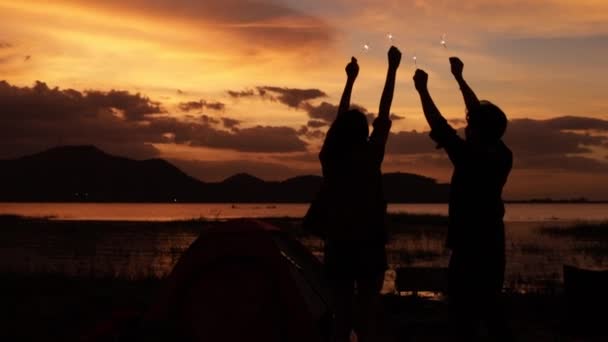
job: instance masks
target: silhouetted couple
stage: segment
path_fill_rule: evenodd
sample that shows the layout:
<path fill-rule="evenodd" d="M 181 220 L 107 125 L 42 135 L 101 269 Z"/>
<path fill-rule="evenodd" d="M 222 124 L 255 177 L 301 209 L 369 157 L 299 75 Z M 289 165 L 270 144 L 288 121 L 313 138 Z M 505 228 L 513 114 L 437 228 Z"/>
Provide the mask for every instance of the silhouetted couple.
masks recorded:
<path fill-rule="evenodd" d="M 346 67 L 347 81 L 336 118 L 329 129 L 319 156 L 321 162 L 324 181 L 321 193 L 327 210 L 327 219 L 325 243 L 325 269 L 335 302 L 335 341 L 348 341 L 354 326 L 360 342 L 374 341 L 377 334 L 377 317 L 380 294 L 387 265 L 385 246 L 387 239 L 387 229 L 385 225 L 386 205 L 383 194 L 381 166 L 391 125 L 390 112 L 397 71 L 402 54 L 393 46 L 388 52 L 388 72 L 378 111 L 370 136 L 366 116 L 358 110 L 349 110 L 352 90 L 359 68 L 355 57 Z M 452 72 L 461 88 L 467 109 L 465 139 L 461 139 L 435 106 L 427 88 L 428 75 L 423 70 L 417 70 L 413 80 L 420 95 L 424 114 L 431 128 L 431 136 L 447 153 L 454 166 L 449 203 L 449 224 L 447 245 L 452 251 L 449 265 L 448 288 L 451 334 L 457 340 L 475 340 L 480 321 L 486 321 L 489 334 L 506 338 L 500 295 L 504 278 L 505 258 L 502 190 L 512 166 L 512 155 L 501 139 L 507 124 L 506 116 L 498 107 L 487 101 L 480 101 L 462 77 L 463 63 L 457 58 L 450 58 Z M 358 309 L 353 311 L 353 301 Z"/>

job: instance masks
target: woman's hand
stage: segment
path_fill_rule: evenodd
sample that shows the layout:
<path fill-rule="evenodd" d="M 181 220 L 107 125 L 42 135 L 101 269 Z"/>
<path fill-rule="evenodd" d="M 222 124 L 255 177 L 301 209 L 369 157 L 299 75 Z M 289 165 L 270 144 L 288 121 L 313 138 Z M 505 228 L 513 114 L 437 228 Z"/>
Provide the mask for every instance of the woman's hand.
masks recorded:
<path fill-rule="evenodd" d="M 347 76 L 349 80 L 355 80 L 358 75 L 359 71 L 359 68 L 356 57 L 352 57 L 350 63 L 348 63 L 345 69 Z"/>
<path fill-rule="evenodd" d="M 401 59 L 402 54 L 401 53 L 398 48 L 394 47 L 396 46 L 391 46 L 391 47 L 388 52 L 388 56 L 389 68 L 396 70 L 399 66 Z"/>

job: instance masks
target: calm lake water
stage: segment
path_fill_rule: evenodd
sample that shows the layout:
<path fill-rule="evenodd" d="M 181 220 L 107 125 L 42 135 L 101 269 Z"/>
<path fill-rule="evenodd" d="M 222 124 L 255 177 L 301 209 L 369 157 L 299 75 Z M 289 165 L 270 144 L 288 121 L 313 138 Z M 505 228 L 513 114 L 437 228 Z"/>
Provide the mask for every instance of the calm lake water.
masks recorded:
<path fill-rule="evenodd" d="M 273 204 L 269 203 L 247 204 L 231 204 L 227 203 L 205 204 L 136 204 L 112 203 L 108 204 L 70 203 L 0 203 L 0 214 L 15 214 L 24 216 L 45 217 L 52 217 L 56 219 L 79 220 L 118 220 L 141 221 L 165 221 L 204 218 L 211 219 L 224 219 L 246 217 L 254 218 L 267 217 L 302 217 L 308 208 L 308 204 Z M 505 221 L 510 222 L 584 221 L 608 221 L 608 204 L 507 204 Z M 448 215 L 448 204 L 389 204 L 388 209 L 390 213 L 408 212 L 406 213 Z"/>
<path fill-rule="evenodd" d="M 197 218 L 222 219 L 241 217 L 302 218 L 307 208 L 306 204 L 68 204 L 0 203 L 0 214 L 16 214 L 25 216 L 50 217 L 67 222 L 29 224 L 12 226 L 6 223 L 0 226 L 0 272 L 37 273 L 60 273 L 73 275 L 122 277 L 126 278 L 161 277 L 169 273 L 181 255 L 197 237 L 203 223 L 189 222 L 174 224 L 159 222 Z M 560 289 L 563 264 L 569 264 L 590 269 L 608 269 L 608 235 L 605 226 L 596 226 L 600 222 L 608 222 L 608 204 L 508 204 L 507 208 L 506 241 L 507 265 L 505 287 L 519 292 Z M 387 247 L 387 254 L 391 268 L 413 266 L 448 267 L 449 251 L 444 247 L 445 227 L 419 224 L 396 228 Z M 389 211 L 447 215 L 447 205 L 434 204 L 389 204 Z M 323 242 L 313 238 L 301 238 L 302 242 L 317 256 L 322 257 Z M 585 230 L 568 230 L 578 222 L 591 222 L 596 228 L 591 227 L 592 235 Z M 394 281 L 394 273 L 387 272 L 384 289 L 390 289 Z M 119 221 L 147 221 L 147 223 L 114 222 Z M 98 220 L 99 222 L 82 222 L 73 220 Z M 286 219 L 279 222 L 298 222 L 293 219 Z M 554 233 L 548 233 L 546 227 L 551 227 Z"/>

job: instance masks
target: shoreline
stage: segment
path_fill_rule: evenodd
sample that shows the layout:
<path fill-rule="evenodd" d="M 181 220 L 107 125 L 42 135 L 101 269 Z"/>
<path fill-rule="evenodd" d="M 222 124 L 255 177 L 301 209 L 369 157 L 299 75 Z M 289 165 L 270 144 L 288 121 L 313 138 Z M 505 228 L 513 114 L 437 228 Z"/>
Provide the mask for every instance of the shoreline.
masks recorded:
<path fill-rule="evenodd" d="M 121 204 L 105 203 L 100 204 L 90 203 L 0 203 L 0 215 L 18 215 L 28 217 L 40 217 L 58 220 L 85 221 L 143 221 L 208 220 L 229 219 L 246 217 L 255 218 L 288 218 L 293 219 L 302 218 L 308 209 L 308 204 L 253 203 L 245 204 L 216 203 L 200 204 L 162 204 L 146 203 L 142 204 L 130 203 Z M 608 221 L 608 206 L 604 204 L 574 204 L 570 203 L 542 204 L 506 203 L 506 209 L 505 222 L 534 222 L 538 221 L 553 222 L 588 221 L 597 222 Z M 448 204 L 388 204 L 388 215 L 417 215 L 448 216 Z"/>

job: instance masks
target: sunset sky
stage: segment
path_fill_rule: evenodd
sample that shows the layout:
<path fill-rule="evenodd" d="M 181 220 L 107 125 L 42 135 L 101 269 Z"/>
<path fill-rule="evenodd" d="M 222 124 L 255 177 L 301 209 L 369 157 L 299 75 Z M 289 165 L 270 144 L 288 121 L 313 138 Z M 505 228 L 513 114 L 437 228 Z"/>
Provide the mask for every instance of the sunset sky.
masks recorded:
<path fill-rule="evenodd" d="M 345 80 L 344 67 L 352 55 L 358 58 L 361 69 L 352 102 L 376 114 L 386 72 L 387 33 L 403 53 L 392 110 L 394 120 L 383 171 L 413 172 L 447 182 L 452 168 L 441 150 L 434 149 L 411 79 L 415 69 L 412 57 L 417 55 L 417 66 L 430 73 L 429 88 L 443 114 L 461 128 L 465 105 L 449 71 L 448 56 L 457 55 L 465 62 L 465 76 L 480 98 L 491 100 L 506 112 L 510 120 L 505 140 L 514 152 L 514 170 L 504 193 L 508 200 L 539 197 L 608 199 L 608 2 L 604 0 L 499 0 L 305 1 L 85 0 L 23 1 L 0 0 L 0 81 L 0 138 L 0 158 L 13 158 L 57 145 L 93 144 L 110 153 L 137 158 L 166 158 L 193 176 L 208 181 L 217 181 L 237 172 L 248 172 L 264 179 L 284 179 L 295 175 L 320 173 L 317 154 L 329 121 L 333 118 Z M 447 49 L 439 43 L 445 33 Z"/>

